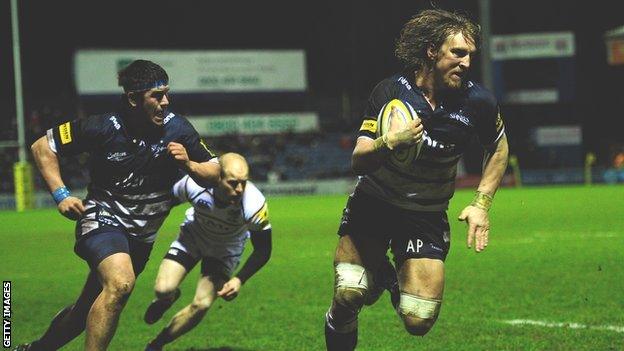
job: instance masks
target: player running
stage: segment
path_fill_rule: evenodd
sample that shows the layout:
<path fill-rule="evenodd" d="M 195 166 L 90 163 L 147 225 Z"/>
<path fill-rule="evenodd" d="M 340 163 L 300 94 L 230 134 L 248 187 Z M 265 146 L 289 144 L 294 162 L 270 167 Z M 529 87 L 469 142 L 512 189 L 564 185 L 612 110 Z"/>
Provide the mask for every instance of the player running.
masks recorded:
<path fill-rule="evenodd" d="M 88 263 L 90 271 L 82 291 L 76 302 L 60 311 L 54 318 L 43 336 L 32 343 L 18 346 L 18 350 L 55 350 L 66 344 L 86 330 L 85 350 L 105 350 L 113 338 L 121 312 L 133 289 L 136 278 L 145 267 L 158 230 L 168 214 L 173 202 L 171 188 L 178 178 L 180 168 L 199 182 L 216 185 L 220 174 L 220 167 L 214 154 L 208 150 L 191 124 L 181 116 L 169 111 L 168 75 L 158 64 L 144 60 L 136 60 L 120 72 L 117 79 L 124 91 L 119 108 L 116 112 L 93 116 L 64 123 L 50 130 L 32 145 L 32 151 L 38 167 L 49 188 L 61 214 L 76 221 L 74 252 Z M 88 152 L 90 177 L 87 197 L 83 200 L 73 197 L 61 178 L 59 158 Z"/>
<path fill-rule="evenodd" d="M 171 245 L 160 266 L 155 285 L 156 298 L 149 306 L 144 317 L 146 323 L 152 324 L 159 320 L 163 314 L 180 296 L 179 284 L 200 260 L 201 262 L 201 273 L 192 302 L 177 313 L 163 330 L 147 345 L 146 350 L 162 350 L 164 345 L 173 341 L 196 326 L 202 319 L 217 297 L 230 301 L 238 295 L 242 285 L 266 264 L 271 254 L 271 227 L 268 217 L 268 207 L 263 195 L 248 178 L 250 170 L 245 159 L 240 154 L 228 153 L 219 157 L 222 170 L 221 179 L 216 187 L 208 188 L 201 187 L 191 178 L 186 176 L 176 183 L 173 189 L 174 195 L 179 202 L 190 202 L 193 206 L 186 211 L 186 218 L 181 227 L 181 231 L 178 237 Z M 248 237 L 253 244 L 253 251 L 235 277 L 230 277 L 238 265 Z"/>
<path fill-rule="evenodd" d="M 392 249 L 397 266 L 400 295 L 397 311 L 409 333 L 424 336 L 432 327 L 438 316 L 442 302 L 445 272 L 444 262 L 450 247 L 450 231 L 446 213 L 449 201 L 453 195 L 457 164 L 473 136 L 477 136 L 485 151 L 483 173 L 474 201 L 461 212 L 459 219 L 468 223 L 467 245 L 480 252 L 488 245 L 489 231 L 488 211 L 507 166 L 508 146 L 496 99 L 490 92 L 466 77 L 479 40 L 479 27 L 465 17 L 442 10 L 427 10 L 412 18 L 403 28 L 394 53 L 405 63 L 405 70 L 380 82 L 372 91 L 352 158 L 352 168 L 360 176 L 355 190 L 348 200 L 339 230 L 340 239 L 335 254 L 335 285 L 333 302 L 326 316 L 325 332 L 327 350 L 353 350 L 357 343 L 358 314 L 377 283 L 373 274 L 384 261 L 388 246 Z M 400 99 L 412 106 L 417 118 L 406 124 L 392 123 L 387 134 L 377 137 L 377 116 L 384 105 L 394 99 Z M 405 166 L 387 161 L 397 149 L 412 148 L 422 144 L 415 159 Z M 392 110 L 391 121 L 397 121 L 397 110 Z"/>

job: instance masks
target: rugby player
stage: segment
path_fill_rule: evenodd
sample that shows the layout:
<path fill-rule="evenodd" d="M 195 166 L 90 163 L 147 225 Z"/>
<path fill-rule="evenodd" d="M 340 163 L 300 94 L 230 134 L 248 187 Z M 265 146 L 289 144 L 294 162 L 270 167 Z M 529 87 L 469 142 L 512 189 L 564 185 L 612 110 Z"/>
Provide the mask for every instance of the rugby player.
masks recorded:
<path fill-rule="evenodd" d="M 375 283 L 373 274 L 383 262 L 388 246 L 393 251 L 398 276 L 400 296 L 397 312 L 411 335 L 424 335 L 431 329 L 439 314 L 442 301 L 444 284 L 444 261 L 449 250 L 450 234 L 446 212 L 449 200 L 453 197 L 457 163 L 475 135 L 485 150 L 482 176 L 474 200 L 459 214 L 459 220 L 468 222 L 467 245 L 480 253 L 488 244 L 490 226 L 487 212 L 506 169 L 508 154 L 508 146 L 497 102 L 493 94 L 466 76 L 478 45 L 480 28 L 464 16 L 437 9 L 421 12 L 405 24 L 396 46 L 395 54 L 405 65 L 403 71 L 380 82 L 372 91 L 352 156 L 352 167 L 359 177 L 355 192 L 351 194 L 344 210 L 338 233 L 340 237 L 335 255 L 335 285 L 333 301 L 326 315 L 325 333 L 327 350 L 353 350 L 357 343 L 358 314 Z M 394 99 L 400 99 L 412 106 L 418 117 L 407 123 L 396 122 L 398 110 L 392 108 L 391 125 L 387 134 L 377 138 L 377 116 L 384 105 Z M 388 161 L 393 151 L 422 144 L 418 156 L 408 165 L 401 166 Z"/>
<path fill-rule="evenodd" d="M 174 185 L 173 192 L 179 202 L 190 202 L 193 206 L 186 211 L 186 217 L 178 237 L 171 245 L 160 266 L 155 285 L 156 297 L 149 306 L 144 317 L 147 324 L 155 323 L 180 295 L 179 284 L 201 259 L 201 273 L 192 302 L 176 313 L 167 326 L 147 345 L 146 350 L 151 351 L 162 350 L 163 346 L 189 331 L 199 323 L 218 296 L 228 301 L 234 299 L 238 294 L 242 285 L 267 263 L 271 254 L 271 227 L 268 217 L 268 207 L 263 195 L 248 178 L 250 170 L 245 159 L 240 154 L 228 153 L 220 156 L 220 163 L 222 168 L 221 179 L 216 187 L 203 188 L 187 175 Z M 251 239 L 253 251 L 235 277 L 230 277 L 238 265 L 247 237 Z"/>
<path fill-rule="evenodd" d="M 56 350 L 86 330 L 85 350 L 105 350 L 114 336 L 120 314 L 134 286 L 135 280 L 145 266 L 158 230 L 169 212 L 173 202 L 171 188 L 179 178 L 180 169 L 204 184 L 217 184 L 220 174 L 220 167 L 214 154 L 208 150 L 191 124 L 181 116 L 169 111 L 168 75 L 158 64 L 144 60 L 137 60 L 118 73 L 118 83 L 124 90 L 120 107 L 117 111 L 64 123 L 50 130 L 32 145 L 32 151 L 38 167 L 49 188 L 61 214 L 66 217 L 77 221 L 75 232 L 76 239 L 74 252 L 88 263 L 90 271 L 83 289 L 76 302 L 60 311 L 54 318 L 48 329 L 40 339 L 18 347 L 25 350 Z M 89 153 L 90 182 L 85 200 L 72 196 L 61 177 L 59 157 Z"/>

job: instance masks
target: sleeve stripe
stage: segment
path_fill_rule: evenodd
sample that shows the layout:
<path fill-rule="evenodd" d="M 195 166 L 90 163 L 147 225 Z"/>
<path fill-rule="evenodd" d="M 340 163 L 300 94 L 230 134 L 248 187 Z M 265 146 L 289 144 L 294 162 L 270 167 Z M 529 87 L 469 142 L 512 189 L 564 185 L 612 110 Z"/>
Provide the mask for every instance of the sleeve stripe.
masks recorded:
<path fill-rule="evenodd" d="M 54 153 L 57 153 L 57 150 L 55 141 L 53 135 L 53 129 L 48 129 L 46 133 L 47 140 L 50 148 Z"/>
<path fill-rule="evenodd" d="M 493 144 L 497 143 L 502 137 L 505 133 L 505 127 L 503 127 L 494 141 Z"/>

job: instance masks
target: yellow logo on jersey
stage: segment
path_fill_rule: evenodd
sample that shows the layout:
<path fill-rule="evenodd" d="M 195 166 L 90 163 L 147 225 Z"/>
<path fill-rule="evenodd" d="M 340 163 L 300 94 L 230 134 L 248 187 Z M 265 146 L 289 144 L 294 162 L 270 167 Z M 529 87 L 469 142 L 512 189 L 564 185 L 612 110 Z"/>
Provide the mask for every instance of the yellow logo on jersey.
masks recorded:
<path fill-rule="evenodd" d="M 65 123 L 59 126 L 59 133 L 62 145 L 63 144 L 67 144 L 72 142 L 71 129 L 70 121 Z"/>
<path fill-rule="evenodd" d="M 377 131 L 377 121 L 375 120 L 364 120 L 361 126 L 360 131 L 368 131 L 374 133 Z"/>
<path fill-rule="evenodd" d="M 269 224 L 268 211 L 268 207 L 266 202 L 265 202 L 262 208 L 252 217 L 252 221 L 253 223 L 257 223 L 259 226 L 264 227 Z"/>

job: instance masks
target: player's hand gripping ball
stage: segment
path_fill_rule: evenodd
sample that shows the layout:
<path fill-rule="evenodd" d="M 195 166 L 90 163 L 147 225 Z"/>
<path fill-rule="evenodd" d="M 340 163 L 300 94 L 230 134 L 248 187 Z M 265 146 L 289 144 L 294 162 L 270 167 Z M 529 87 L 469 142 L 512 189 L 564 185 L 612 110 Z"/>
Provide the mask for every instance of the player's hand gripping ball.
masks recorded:
<path fill-rule="evenodd" d="M 398 99 L 393 99 L 382 107 L 377 120 L 377 137 L 382 136 L 390 132 L 394 134 L 391 138 L 396 146 L 389 158 L 389 162 L 401 168 L 410 165 L 419 154 L 423 143 L 423 133 L 420 119 L 414 109 L 408 102 Z"/>

